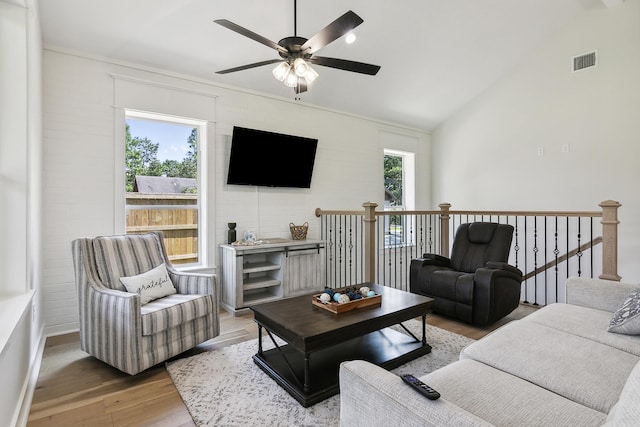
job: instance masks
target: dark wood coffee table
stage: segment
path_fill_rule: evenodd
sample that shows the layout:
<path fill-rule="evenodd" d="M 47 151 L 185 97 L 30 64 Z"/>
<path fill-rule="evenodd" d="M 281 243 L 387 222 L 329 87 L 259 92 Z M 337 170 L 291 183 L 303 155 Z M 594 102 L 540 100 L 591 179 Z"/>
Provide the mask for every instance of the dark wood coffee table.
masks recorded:
<path fill-rule="evenodd" d="M 339 314 L 335 314 L 311 304 L 312 294 L 253 306 L 254 317 L 258 325 L 259 352 L 253 356 L 253 361 L 306 408 L 339 392 L 339 366 L 342 361 L 360 359 L 369 361 L 387 369 L 391 369 L 430 352 L 431 348 L 426 341 L 426 315 L 434 299 L 379 285 L 366 283 L 361 286 L 367 286 L 382 296 L 381 306 L 361 308 Z M 408 332 L 410 332 L 400 323 L 418 317 L 422 317 L 422 339 L 387 328 L 398 323 Z M 275 345 L 274 349 L 262 350 L 263 327 Z M 286 344 L 278 345 L 274 336 L 280 337 Z"/>

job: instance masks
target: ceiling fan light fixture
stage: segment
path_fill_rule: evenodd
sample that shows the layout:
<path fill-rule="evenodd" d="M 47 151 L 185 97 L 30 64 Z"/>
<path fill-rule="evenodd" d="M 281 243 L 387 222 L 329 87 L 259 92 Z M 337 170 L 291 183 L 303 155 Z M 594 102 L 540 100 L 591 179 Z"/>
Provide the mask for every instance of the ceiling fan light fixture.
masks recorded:
<path fill-rule="evenodd" d="M 284 62 L 280 62 L 273 70 L 272 72 L 275 78 L 280 81 L 284 81 L 287 76 L 290 72 L 290 68 L 289 64 L 285 61 Z"/>
<path fill-rule="evenodd" d="M 305 60 L 301 58 L 296 58 L 293 63 L 293 68 L 295 72 L 295 74 L 301 77 L 305 76 L 305 75 L 310 67 L 309 66 Z"/>
<path fill-rule="evenodd" d="M 351 44 L 356 41 L 356 36 L 353 32 L 349 32 L 346 36 L 345 41 L 347 44 Z"/>
<path fill-rule="evenodd" d="M 319 75 L 314 69 L 309 66 L 304 76 L 308 83 L 312 83 Z"/>
<path fill-rule="evenodd" d="M 295 87 L 298 83 L 298 79 L 299 77 L 294 73 L 296 72 L 289 72 L 283 81 L 286 86 L 291 87 Z"/>

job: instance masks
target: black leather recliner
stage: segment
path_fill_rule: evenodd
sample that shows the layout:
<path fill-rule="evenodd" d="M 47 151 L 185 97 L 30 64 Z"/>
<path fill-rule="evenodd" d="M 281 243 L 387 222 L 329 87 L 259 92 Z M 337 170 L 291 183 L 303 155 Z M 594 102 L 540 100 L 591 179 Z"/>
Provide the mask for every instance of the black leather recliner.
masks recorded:
<path fill-rule="evenodd" d="M 523 272 L 507 263 L 514 230 L 511 225 L 486 222 L 476 222 L 460 225 L 456 231 L 450 258 L 434 254 L 424 254 L 422 258 L 412 259 L 410 270 L 410 292 L 435 298 L 431 310 L 436 313 L 451 317 L 479 326 L 489 325 L 509 314 L 519 305 Z"/>

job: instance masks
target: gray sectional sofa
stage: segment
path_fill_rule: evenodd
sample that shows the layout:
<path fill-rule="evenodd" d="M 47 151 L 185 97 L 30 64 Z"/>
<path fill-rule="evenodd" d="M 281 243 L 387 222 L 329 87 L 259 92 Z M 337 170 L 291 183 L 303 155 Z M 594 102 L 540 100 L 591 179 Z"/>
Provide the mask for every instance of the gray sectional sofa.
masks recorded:
<path fill-rule="evenodd" d="M 343 362 L 340 369 L 341 427 L 412 426 L 640 426 L 640 335 L 630 335 L 608 332 L 611 319 L 637 285 L 595 279 L 571 278 L 567 282 L 567 303 L 551 304 L 520 320 L 511 322 L 465 348 L 460 355 L 460 360 L 422 377 L 422 381 L 439 391 L 442 397 L 434 401 L 428 400 L 405 384 L 397 375 L 364 361 Z"/>

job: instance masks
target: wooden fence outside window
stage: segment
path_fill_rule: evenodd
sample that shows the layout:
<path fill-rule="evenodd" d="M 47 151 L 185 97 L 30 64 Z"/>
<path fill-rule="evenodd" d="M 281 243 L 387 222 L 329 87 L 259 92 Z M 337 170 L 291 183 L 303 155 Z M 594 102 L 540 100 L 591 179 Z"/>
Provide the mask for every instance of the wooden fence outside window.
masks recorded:
<path fill-rule="evenodd" d="M 198 194 L 172 194 L 142 193 L 128 192 L 126 196 L 126 234 L 138 234 L 153 231 L 163 231 L 165 244 L 170 261 L 175 264 L 193 263 L 198 262 Z"/>

